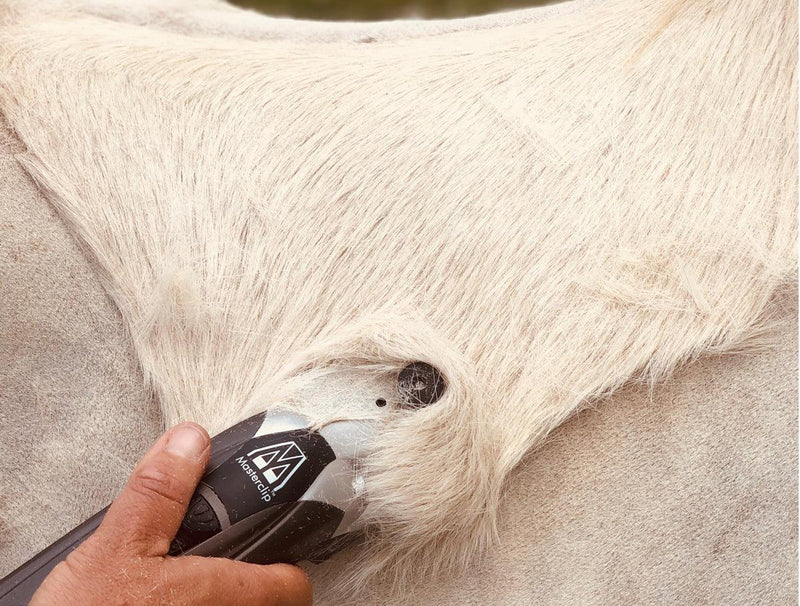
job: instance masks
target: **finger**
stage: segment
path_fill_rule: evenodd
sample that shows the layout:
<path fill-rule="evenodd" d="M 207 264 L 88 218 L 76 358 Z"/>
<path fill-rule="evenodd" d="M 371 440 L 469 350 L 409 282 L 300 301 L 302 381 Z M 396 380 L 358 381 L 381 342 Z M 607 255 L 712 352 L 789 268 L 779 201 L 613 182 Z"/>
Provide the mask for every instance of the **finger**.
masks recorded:
<path fill-rule="evenodd" d="M 247 606 L 251 605 L 266 606 L 308 606 L 312 604 L 313 590 L 307 575 L 302 569 L 289 564 L 259 565 L 224 559 L 193 556 L 182 556 L 177 558 L 168 559 L 166 563 L 169 567 L 168 580 L 171 590 L 178 594 L 191 596 L 191 604 L 205 604 L 217 606 Z"/>
<path fill-rule="evenodd" d="M 210 450 L 210 440 L 206 431 L 198 425 L 184 422 L 165 433 L 145 455 L 134 470 L 125 487 L 110 507 L 96 534 L 96 539 L 104 542 L 118 552 L 141 556 L 158 556 L 166 554 L 185 514 L 189 502 L 208 462 Z"/>

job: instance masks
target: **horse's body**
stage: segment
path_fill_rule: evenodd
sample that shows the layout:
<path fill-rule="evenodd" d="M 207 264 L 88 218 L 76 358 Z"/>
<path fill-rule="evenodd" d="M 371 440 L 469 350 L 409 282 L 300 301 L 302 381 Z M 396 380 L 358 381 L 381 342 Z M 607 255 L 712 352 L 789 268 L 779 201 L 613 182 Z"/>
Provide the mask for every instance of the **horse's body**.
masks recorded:
<path fill-rule="evenodd" d="M 13 426 L 4 429 L 3 511 L 11 540 L 3 563 L 9 568 L 112 498 L 137 454 L 157 432 L 158 417 L 138 369 L 140 364 L 168 423 L 193 417 L 217 431 L 249 412 L 276 405 L 347 370 L 372 380 L 412 359 L 429 359 L 446 372 L 451 387 L 441 404 L 416 414 L 355 407 L 346 413 L 386 418 L 369 479 L 378 533 L 366 549 L 348 551 L 316 571 L 323 597 L 359 572 L 390 569 L 390 581 L 460 566 L 491 542 L 501 489 L 521 457 L 575 410 L 635 378 L 659 379 L 690 358 L 763 343 L 766 327 L 780 338 L 761 353 L 707 359 L 679 372 L 669 386 L 631 387 L 566 426 L 513 477 L 499 543 L 482 569 L 407 598 L 417 603 L 673 601 L 782 601 L 794 591 L 796 440 L 793 280 L 796 233 L 796 14 L 793 7 L 753 3 L 588 3 L 453 24 L 309 27 L 260 19 L 209 2 L 208 12 L 129 10 L 98 2 L 79 10 L 9 4 L 0 40 L 0 108 L 21 142 L 6 131 L 2 216 L 7 360 L 2 396 Z M 15 153 L 86 248 L 87 262 L 14 160 Z M 322 420 L 343 412 L 302 399 L 293 403 Z"/>

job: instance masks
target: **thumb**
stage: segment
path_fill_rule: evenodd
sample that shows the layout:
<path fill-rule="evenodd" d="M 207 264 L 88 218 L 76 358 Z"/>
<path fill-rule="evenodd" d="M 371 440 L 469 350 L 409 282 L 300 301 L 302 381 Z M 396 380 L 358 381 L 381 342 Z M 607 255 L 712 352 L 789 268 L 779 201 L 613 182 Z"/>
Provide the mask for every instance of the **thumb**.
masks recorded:
<path fill-rule="evenodd" d="M 166 432 L 145 455 L 134 470 L 125 487 L 110 507 L 102 523 L 95 534 L 100 541 L 112 546 L 115 551 L 140 556 L 162 556 L 166 554 L 185 514 L 189 502 L 208 462 L 210 451 L 210 440 L 206 431 L 198 425 L 191 423 L 183 423 Z"/>

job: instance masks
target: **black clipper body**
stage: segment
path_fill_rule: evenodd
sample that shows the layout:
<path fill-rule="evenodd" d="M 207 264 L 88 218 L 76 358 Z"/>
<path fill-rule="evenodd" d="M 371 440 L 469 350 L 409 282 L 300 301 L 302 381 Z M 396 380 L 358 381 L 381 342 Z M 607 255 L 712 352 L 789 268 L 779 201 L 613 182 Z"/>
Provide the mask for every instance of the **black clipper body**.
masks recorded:
<path fill-rule="evenodd" d="M 224 557 L 255 563 L 296 562 L 302 560 L 318 561 L 326 558 L 352 539 L 363 526 L 360 517 L 365 507 L 364 483 L 359 464 L 371 434 L 369 424 L 353 421 L 337 421 L 314 431 L 306 419 L 294 413 L 277 412 L 256 414 L 212 438 L 210 462 L 191 501 L 183 522 L 171 546 L 170 555 L 187 554 Z M 98 527 L 105 513 L 104 509 L 0 581 L 0 606 L 25 605 L 49 572 Z"/>
<path fill-rule="evenodd" d="M 323 559 L 343 542 L 343 537 L 361 528 L 356 523 L 366 504 L 363 498 L 364 479 L 358 474 L 359 462 L 369 436 L 368 425 L 353 421 L 338 421 L 313 432 L 302 417 L 287 413 L 257 415 L 219 434 L 212 442 L 211 460 L 194 496 L 170 550 L 171 555 L 186 554 L 223 557 L 255 563 L 296 562 L 302 559 Z"/>

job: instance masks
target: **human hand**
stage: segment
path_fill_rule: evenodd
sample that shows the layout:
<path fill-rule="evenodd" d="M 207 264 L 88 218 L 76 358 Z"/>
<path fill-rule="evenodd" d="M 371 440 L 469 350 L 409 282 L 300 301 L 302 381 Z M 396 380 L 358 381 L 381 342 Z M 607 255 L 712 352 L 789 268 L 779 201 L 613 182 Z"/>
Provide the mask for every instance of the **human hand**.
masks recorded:
<path fill-rule="evenodd" d="M 137 465 L 123 490 L 110 507 L 98 529 L 49 574 L 32 598 L 31 606 L 152 604 L 167 605 L 227 605 L 304 606 L 312 604 L 312 589 L 305 572 L 286 563 L 264 566 L 223 559 L 192 556 L 171 557 L 166 554 L 184 516 L 189 502 L 208 462 L 210 451 L 210 440 L 206 431 L 198 425 L 185 423 L 173 428 L 163 435 Z"/>

